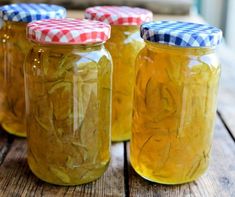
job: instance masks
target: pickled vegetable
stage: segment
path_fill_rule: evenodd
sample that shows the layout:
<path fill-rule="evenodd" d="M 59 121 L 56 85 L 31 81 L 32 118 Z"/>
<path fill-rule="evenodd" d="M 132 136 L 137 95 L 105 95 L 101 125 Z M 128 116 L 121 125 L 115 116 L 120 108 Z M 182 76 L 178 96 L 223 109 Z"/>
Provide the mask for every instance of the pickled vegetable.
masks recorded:
<path fill-rule="evenodd" d="M 109 50 L 112 56 L 114 69 L 113 72 L 113 85 L 112 108 L 112 141 L 130 140 L 131 130 L 132 106 L 135 67 L 135 62 L 138 52 L 143 48 L 144 44 L 143 40 L 139 36 L 139 26 L 112 26 L 111 38 L 106 44 L 107 49 Z"/>
<path fill-rule="evenodd" d="M 138 174 L 152 181 L 167 184 L 175 184 L 189 182 L 199 177 L 207 168 L 210 155 L 212 136 L 215 117 L 218 82 L 220 74 L 220 66 L 213 49 L 180 48 L 148 43 L 146 48 L 141 51 L 137 60 L 135 89 L 134 98 L 133 123 L 131 143 L 130 147 L 131 151 L 131 163 Z"/>
<path fill-rule="evenodd" d="M 35 45 L 28 55 L 25 68 L 26 90 L 26 108 L 28 143 L 28 163 L 33 172 L 41 179 L 51 183 L 62 185 L 74 185 L 86 183 L 94 180 L 100 177 L 107 168 L 110 158 L 111 103 L 111 76 L 112 72 L 110 56 L 100 44 L 96 46 L 72 47 L 63 45 L 59 47 L 55 45 L 45 46 Z"/>
<path fill-rule="evenodd" d="M 0 106 L 0 117 L 2 127 L 10 133 L 15 134 L 19 136 L 26 136 L 25 121 L 25 112 L 24 85 L 23 66 L 25 57 L 30 47 L 29 43 L 26 39 L 25 33 L 26 23 L 10 22 L 5 22 L 3 29 L 4 33 L 3 33 L 1 41 L 2 41 L 1 46 L 6 53 L 3 63 L 0 68 L 2 86 L 0 90 L 1 99 Z"/>

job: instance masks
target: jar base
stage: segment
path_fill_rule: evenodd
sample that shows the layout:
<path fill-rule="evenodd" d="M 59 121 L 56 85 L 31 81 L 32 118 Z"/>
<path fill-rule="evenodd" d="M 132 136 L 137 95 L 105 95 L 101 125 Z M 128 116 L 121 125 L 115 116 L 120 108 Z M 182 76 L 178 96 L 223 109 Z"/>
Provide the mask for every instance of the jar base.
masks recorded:
<path fill-rule="evenodd" d="M 16 128 L 20 128 L 18 127 L 13 128 L 15 127 L 11 127 L 3 123 L 1 125 L 4 130 L 8 133 L 19 137 L 27 137 L 27 136 L 26 132 L 18 132 L 15 130 L 19 130 Z"/>
<path fill-rule="evenodd" d="M 89 183 L 97 180 L 101 177 L 102 177 L 105 172 L 107 169 L 109 165 L 110 159 L 104 166 L 104 168 L 98 176 L 95 177 L 97 178 L 82 180 L 84 181 L 73 183 L 63 183 L 58 181 L 58 182 L 50 180 L 46 178 L 39 173 L 36 172 L 36 169 L 35 171 L 33 167 L 30 163 L 28 159 L 28 165 L 31 171 L 36 177 L 45 182 L 50 184 L 62 186 L 76 186 Z"/>
<path fill-rule="evenodd" d="M 117 142 L 130 141 L 130 135 L 126 136 L 118 136 L 120 137 L 116 136 L 112 136 L 111 140 L 113 141 L 111 142 Z"/>
<path fill-rule="evenodd" d="M 151 182 L 165 185 L 179 185 L 189 183 L 194 181 L 201 177 L 205 172 L 208 169 L 206 168 L 202 173 L 202 174 L 192 179 L 187 179 L 186 181 L 186 179 L 182 181 L 168 181 L 170 182 L 163 181 L 159 178 L 160 179 L 155 178 L 157 179 L 153 179 L 149 178 L 142 174 L 143 173 L 134 168 L 132 164 L 131 165 L 132 167 L 135 172 L 140 176 L 146 180 Z"/>
<path fill-rule="evenodd" d="M 125 138 L 127 139 L 123 138 L 125 139 L 112 139 L 112 142 L 125 142 L 126 140 L 126 142 L 130 141 L 130 138 Z"/>

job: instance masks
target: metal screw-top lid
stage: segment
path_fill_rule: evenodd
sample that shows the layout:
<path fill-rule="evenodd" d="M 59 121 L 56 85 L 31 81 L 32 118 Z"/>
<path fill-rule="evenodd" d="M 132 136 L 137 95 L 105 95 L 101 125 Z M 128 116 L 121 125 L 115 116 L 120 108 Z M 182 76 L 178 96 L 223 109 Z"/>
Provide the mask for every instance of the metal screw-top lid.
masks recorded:
<path fill-rule="evenodd" d="M 2 6 L 0 8 L 0 16 L 3 20 L 7 21 L 24 22 L 30 22 L 38 20 L 47 19 L 56 19 L 65 18 L 66 16 L 66 9 L 60 6 L 54 5 L 44 4 L 24 3 L 20 3 L 18 4 L 13 4 Z"/>
<path fill-rule="evenodd" d="M 100 21 L 107 23 L 111 25 L 140 25 L 144 22 L 148 22 L 153 20 L 153 16 L 152 12 L 148 10 L 135 7 L 119 6 L 95 6 L 97 7 L 93 7 L 86 9 L 85 14 L 85 18 L 88 19 Z"/>
<path fill-rule="evenodd" d="M 110 34 L 111 28 L 108 24 L 98 21 L 94 21 L 82 19 L 75 19 L 67 18 L 65 19 L 54 19 L 44 20 L 32 22 L 27 25 L 27 35 L 28 39 L 39 43 L 48 44 L 67 44 L 71 45 L 78 44 L 87 44 L 100 43 L 104 42 L 110 38 Z"/>
<path fill-rule="evenodd" d="M 221 42 L 222 38 L 222 31 L 215 27 L 203 24 L 191 23 L 187 22 L 171 21 L 160 21 L 156 22 L 152 22 L 146 23 L 141 26 L 141 37 L 145 40 L 158 43 L 182 47 L 210 47 L 217 46 Z"/>

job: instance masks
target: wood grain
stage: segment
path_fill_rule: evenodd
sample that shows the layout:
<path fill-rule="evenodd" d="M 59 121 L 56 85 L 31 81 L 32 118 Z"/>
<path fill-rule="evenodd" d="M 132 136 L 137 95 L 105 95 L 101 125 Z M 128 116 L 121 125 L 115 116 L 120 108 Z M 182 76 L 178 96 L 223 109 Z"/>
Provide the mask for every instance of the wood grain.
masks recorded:
<path fill-rule="evenodd" d="M 136 197 L 143 196 L 147 197 L 164 196 L 174 196 L 181 197 L 190 196 L 197 197 L 201 196 L 206 197 L 235 197 L 235 164 L 234 166 L 235 158 L 235 144 L 219 119 L 217 119 L 217 124 L 216 124 L 214 140 L 212 151 L 212 156 L 210 166 L 208 170 L 205 175 L 204 175 L 196 181 L 189 184 L 180 185 L 176 186 L 167 186 L 156 184 L 150 182 L 145 180 L 135 173 L 132 167 L 129 165 L 129 180 L 130 196 Z"/>
<path fill-rule="evenodd" d="M 220 84 L 219 98 L 218 101 L 218 108 L 221 115 L 228 127 L 235 140 L 235 56 L 233 51 L 229 50 L 224 44 L 219 47 L 218 51 L 218 55 L 220 59 L 222 66 L 222 72 Z"/>
<path fill-rule="evenodd" d="M 105 174 L 101 178 L 94 182 L 85 185 L 74 187 L 61 187 L 45 183 L 34 176 L 31 172 L 27 164 L 26 157 L 26 141 L 23 139 L 16 139 L 13 144 L 11 149 L 7 155 L 4 162 L 0 167 L 0 196 L 39 196 L 82 196 L 93 196 L 104 197 L 115 196 L 120 197 L 124 196 L 124 182 L 123 163 L 124 165 L 123 156 L 123 143 L 112 144 L 112 160 L 108 169 Z"/>

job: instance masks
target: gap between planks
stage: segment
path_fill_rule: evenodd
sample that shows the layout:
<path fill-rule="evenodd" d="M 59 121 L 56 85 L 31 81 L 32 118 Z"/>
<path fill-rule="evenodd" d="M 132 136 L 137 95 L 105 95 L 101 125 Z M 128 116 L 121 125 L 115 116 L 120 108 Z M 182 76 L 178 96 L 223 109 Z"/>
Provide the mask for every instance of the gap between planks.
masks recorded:
<path fill-rule="evenodd" d="M 231 130 L 223 117 L 222 112 L 221 114 L 218 110 L 217 113 L 217 114 L 221 121 L 224 126 L 232 139 L 233 139 L 233 140 L 235 144 L 235 136 L 234 136 L 232 131 Z"/>
<path fill-rule="evenodd" d="M 128 158 L 127 143 L 129 143 L 125 141 L 123 144 L 124 148 L 124 170 L 123 168 L 124 174 L 124 182 L 125 186 L 124 184 L 125 190 L 125 197 L 129 197 L 130 195 L 129 180 L 129 163 Z"/>
<path fill-rule="evenodd" d="M 4 162 L 5 158 L 7 155 L 10 149 L 15 137 L 14 136 L 7 133 L 0 127 L 0 167 L 3 162 Z"/>

